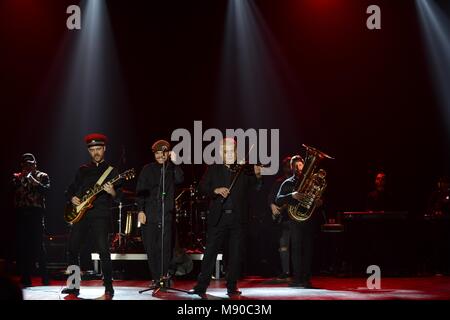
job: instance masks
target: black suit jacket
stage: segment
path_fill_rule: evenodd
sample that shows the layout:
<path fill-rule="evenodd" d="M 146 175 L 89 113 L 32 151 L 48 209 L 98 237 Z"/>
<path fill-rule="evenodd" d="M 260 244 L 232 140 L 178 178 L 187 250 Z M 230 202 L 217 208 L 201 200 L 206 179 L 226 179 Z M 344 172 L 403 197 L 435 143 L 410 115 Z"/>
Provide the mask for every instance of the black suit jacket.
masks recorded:
<path fill-rule="evenodd" d="M 224 187 L 229 188 L 230 182 L 225 173 L 226 167 L 221 164 L 213 164 L 208 167 L 199 184 L 199 191 L 209 197 L 210 201 L 208 220 L 208 225 L 213 226 L 217 225 L 222 214 L 222 201 L 223 197 L 214 193 L 215 188 Z M 230 195 L 233 205 L 233 214 L 238 223 L 248 223 L 248 192 L 253 189 L 259 191 L 262 185 L 262 178 L 257 179 L 254 173 L 250 174 L 242 172 L 236 181 Z"/>

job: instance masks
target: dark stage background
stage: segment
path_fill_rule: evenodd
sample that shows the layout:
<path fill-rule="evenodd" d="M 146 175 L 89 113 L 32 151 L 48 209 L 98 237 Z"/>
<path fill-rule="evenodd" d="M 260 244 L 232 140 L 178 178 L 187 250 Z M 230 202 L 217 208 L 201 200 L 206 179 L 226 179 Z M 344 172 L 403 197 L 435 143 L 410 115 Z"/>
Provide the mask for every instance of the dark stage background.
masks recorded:
<path fill-rule="evenodd" d="M 31 152 L 36 155 L 40 169 L 50 174 L 52 189 L 48 198 L 48 231 L 53 234 L 62 234 L 67 231 L 62 218 L 63 194 L 79 165 L 88 159 L 82 137 L 91 131 L 102 131 L 110 137 L 106 158 L 117 166 L 126 159 L 125 167 L 140 168 L 153 157 L 149 148 L 156 138 L 169 138 L 173 128 L 193 129 L 193 120 L 203 120 L 203 128 L 280 128 L 281 155 L 303 152 L 301 143 L 314 146 L 334 156 L 336 160 L 327 162 L 329 185 L 326 195 L 328 216 L 334 216 L 337 211 L 364 209 L 365 198 L 377 170 L 385 170 L 400 209 L 408 210 L 413 217 L 423 214 L 427 199 L 438 177 L 449 172 L 448 134 L 444 110 L 438 105 L 414 1 L 356 1 L 352 0 L 318 1 L 280 1 L 256 0 L 255 4 L 261 15 L 259 29 L 251 25 L 241 39 L 229 47 L 234 38 L 226 1 L 106 1 L 110 27 L 101 26 L 99 34 L 90 35 L 91 45 L 85 45 L 82 31 L 69 31 L 66 27 L 66 6 L 79 2 L 60 0 L 21 1 L 0 0 L 0 69 L 2 157 L 1 166 L 1 256 L 13 257 L 14 218 L 9 184 L 11 175 L 18 167 L 21 153 Z M 261 225 L 267 220 L 266 195 L 274 177 L 269 177 L 252 210 L 254 225 Z M 367 5 L 378 4 L 382 10 L 382 30 L 371 31 L 365 27 Z M 201 177 L 203 166 L 185 166 L 187 185 Z M 261 32 L 264 46 L 251 39 L 255 29 Z M 441 1 L 443 9 L 449 5 Z"/>

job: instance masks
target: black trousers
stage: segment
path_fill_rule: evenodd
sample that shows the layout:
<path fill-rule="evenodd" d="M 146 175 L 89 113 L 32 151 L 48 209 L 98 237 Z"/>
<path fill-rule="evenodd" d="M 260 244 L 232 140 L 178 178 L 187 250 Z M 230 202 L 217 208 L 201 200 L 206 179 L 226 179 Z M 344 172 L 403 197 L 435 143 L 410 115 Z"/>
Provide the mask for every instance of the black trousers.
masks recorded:
<path fill-rule="evenodd" d="M 243 225 L 236 221 L 233 216 L 233 213 L 222 213 L 222 216 L 216 226 L 208 226 L 206 246 L 205 252 L 201 266 L 201 271 L 198 277 L 198 282 L 194 289 L 201 291 L 205 291 L 209 285 L 214 271 L 217 255 L 221 246 L 226 239 L 228 241 L 227 250 L 227 274 L 226 272 L 227 289 L 230 290 L 236 289 L 237 285 L 237 281 L 240 275 L 243 231 Z"/>
<path fill-rule="evenodd" d="M 104 286 L 112 286 L 112 265 L 109 247 L 110 247 L 109 240 L 109 233 L 111 225 L 111 221 L 109 217 L 105 218 L 101 217 L 93 217 L 89 215 L 90 211 L 81 221 L 73 225 L 72 228 L 69 240 L 68 248 L 69 260 L 69 264 L 80 266 L 79 258 L 81 249 L 84 245 L 88 235 L 91 231 L 91 238 L 94 239 L 94 249 L 99 253 L 103 275 Z"/>
<path fill-rule="evenodd" d="M 309 281 L 311 277 L 311 273 L 313 250 L 314 224 L 311 221 L 299 223 L 290 219 L 289 223 L 291 239 L 291 254 L 292 264 L 293 282 L 305 282 Z"/>
<path fill-rule="evenodd" d="M 41 208 L 19 208 L 17 211 L 17 227 L 16 231 L 17 241 L 17 263 L 20 276 L 23 284 L 31 285 L 31 276 L 34 270 L 36 261 L 39 263 L 39 273 L 43 280 L 44 281 L 47 277 L 46 262 L 46 252 L 43 241 L 43 234 L 44 230 L 43 219 L 45 210 Z"/>
<path fill-rule="evenodd" d="M 291 238 L 290 221 L 281 221 L 281 233 L 279 241 L 279 250 L 282 269 L 282 273 L 287 274 L 289 274 L 290 270 L 290 242 Z"/>
<path fill-rule="evenodd" d="M 154 224 L 148 223 L 141 226 L 142 238 L 148 259 L 148 264 L 152 280 L 158 281 L 161 276 L 166 276 L 168 273 L 173 274 L 175 270 L 172 259 L 172 221 L 165 221 L 164 230 L 164 238 L 163 249 L 162 246 L 162 224 Z M 163 253 L 163 270 L 161 267 L 162 255 Z"/>

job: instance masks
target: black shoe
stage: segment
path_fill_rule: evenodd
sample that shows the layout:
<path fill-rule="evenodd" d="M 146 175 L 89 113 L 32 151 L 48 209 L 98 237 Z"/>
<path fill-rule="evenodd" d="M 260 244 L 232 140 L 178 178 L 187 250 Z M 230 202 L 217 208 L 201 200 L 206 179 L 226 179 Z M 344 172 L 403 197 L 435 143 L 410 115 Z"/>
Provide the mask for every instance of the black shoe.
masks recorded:
<path fill-rule="evenodd" d="M 105 295 L 105 300 L 111 300 L 113 298 L 114 294 L 114 289 L 112 288 L 106 288 L 105 290 L 104 297 Z"/>
<path fill-rule="evenodd" d="M 303 288 L 304 286 L 302 282 L 296 281 L 291 281 L 290 283 L 289 281 L 288 287 L 299 288 Z"/>
<path fill-rule="evenodd" d="M 199 296 L 203 299 L 206 299 L 207 298 L 206 294 L 206 290 L 202 290 L 197 288 L 195 288 L 190 290 L 189 289 L 188 294 L 194 295 L 195 294 Z"/>
<path fill-rule="evenodd" d="M 230 297 L 234 297 L 239 296 L 243 293 L 236 288 L 232 289 L 227 289 L 227 295 Z"/>
<path fill-rule="evenodd" d="M 113 297 L 114 295 L 114 291 L 113 287 L 111 283 L 107 283 L 109 284 L 105 284 L 105 296 L 109 295 L 109 296 Z"/>
<path fill-rule="evenodd" d="M 277 279 L 283 280 L 289 278 L 289 273 L 281 273 L 281 274 L 277 276 Z"/>
<path fill-rule="evenodd" d="M 288 284 L 289 287 L 297 288 L 310 289 L 315 289 L 315 287 L 313 287 L 310 281 L 302 282 L 297 281 L 293 281 Z"/>
<path fill-rule="evenodd" d="M 75 288 L 71 289 L 69 288 L 65 288 L 60 292 L 63 294 L 70 294 L 78 296 L 80 290 Z"/>
<path fill-rule="evenodd" d="M 20 282 L 23 288 L 30 287 L 32 287 L 32 282 L 30 278 L 22 278 Z"/>

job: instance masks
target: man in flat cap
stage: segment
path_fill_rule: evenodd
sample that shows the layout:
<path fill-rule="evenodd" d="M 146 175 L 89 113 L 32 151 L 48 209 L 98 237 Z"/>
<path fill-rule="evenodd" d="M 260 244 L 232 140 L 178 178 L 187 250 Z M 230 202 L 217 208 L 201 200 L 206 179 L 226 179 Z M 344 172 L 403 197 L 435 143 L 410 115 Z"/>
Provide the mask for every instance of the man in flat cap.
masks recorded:
<path fill-rule="evenodd" d="M 46 267 L 45 249 L 43 243 L 45 207 L 46 194 L 50 187 L 50 180 L 48 175 L 41 171 L 37 170 L 37 163 L 33 154 L 29 153 L 22 154 L 21 165 L 21 172 L 13 174 L 14 204 L 17 215 L 17 262 L 21 278 L 21 282 L 24 287 L 32 286 L 31 276 L 35 262 L 39 260 L 39 271 L 44 285 L 48 285 L 48 277 Z"/>
<path fill-rule="evenodd" d="M 113 199 L 118 202 L 122 194 L 120 185 L 115 186 L 108 182 L 119 174 L 118 170 L 105 161 L 105 156 L 107 137 L 102 134 L 94 133 L 86 136 L 85 140 L 91 160 L 88 164 L 82 165 L 77 171 L 74 180 L 66 192 L 66 199 L 74 205 L 79 205 L 82 198 L 88 190 L 98 183 L 103 185 L 104 192 L 99 193 L 93 203 L 93 206 L 80 221 L 72 225 L 68 246 L 69 260 L 69 264 L 79 266 L 79 255 L 84 241 L 87 237 L 90 230 L 94 239 L 96 248 L 102 264 L 103 278 L 105 289 L 105 299 L 111 299 L 115 293 L 112 284 L 112 266 L 109 248 L 109 235 L 111 224 L 111 207 Z M 79 288 L 65 288 L 62 293 L 79 295 Z"/>
<path fill-rule="evenodd" d="M 156 162 L 145 165 L 140 173 L 137 183 L 138 209 L 138 219 L 142 226 L 142 234 L 144 245 L 147 253 L 149 266 L 154 286 L 158 284 L 160 279 L 167 276 L 169 272 L 169 266 L 172 254 L 172 218 L 175 206 L 175 185 L 182 183 L 184 178 L 183 172 L 180 166 L 175 165 L 170 159 L 173 160 L 174 155 L 169 153 L 170 147 L 169 141 L 159 140 L 152 145 L 152 149 Z M 164 227 L 164 239 L 162 242 L 162 229 Z M 161 268 L 161 259 L 163 259 L 163 271 Z M 164 197 L 164 212 L 163 209 L 163 204 L 162 197 Z M 164 252 L 161 258 L 162 245 Z M 165 177 L 163 184 L 163 176 Z"/>

